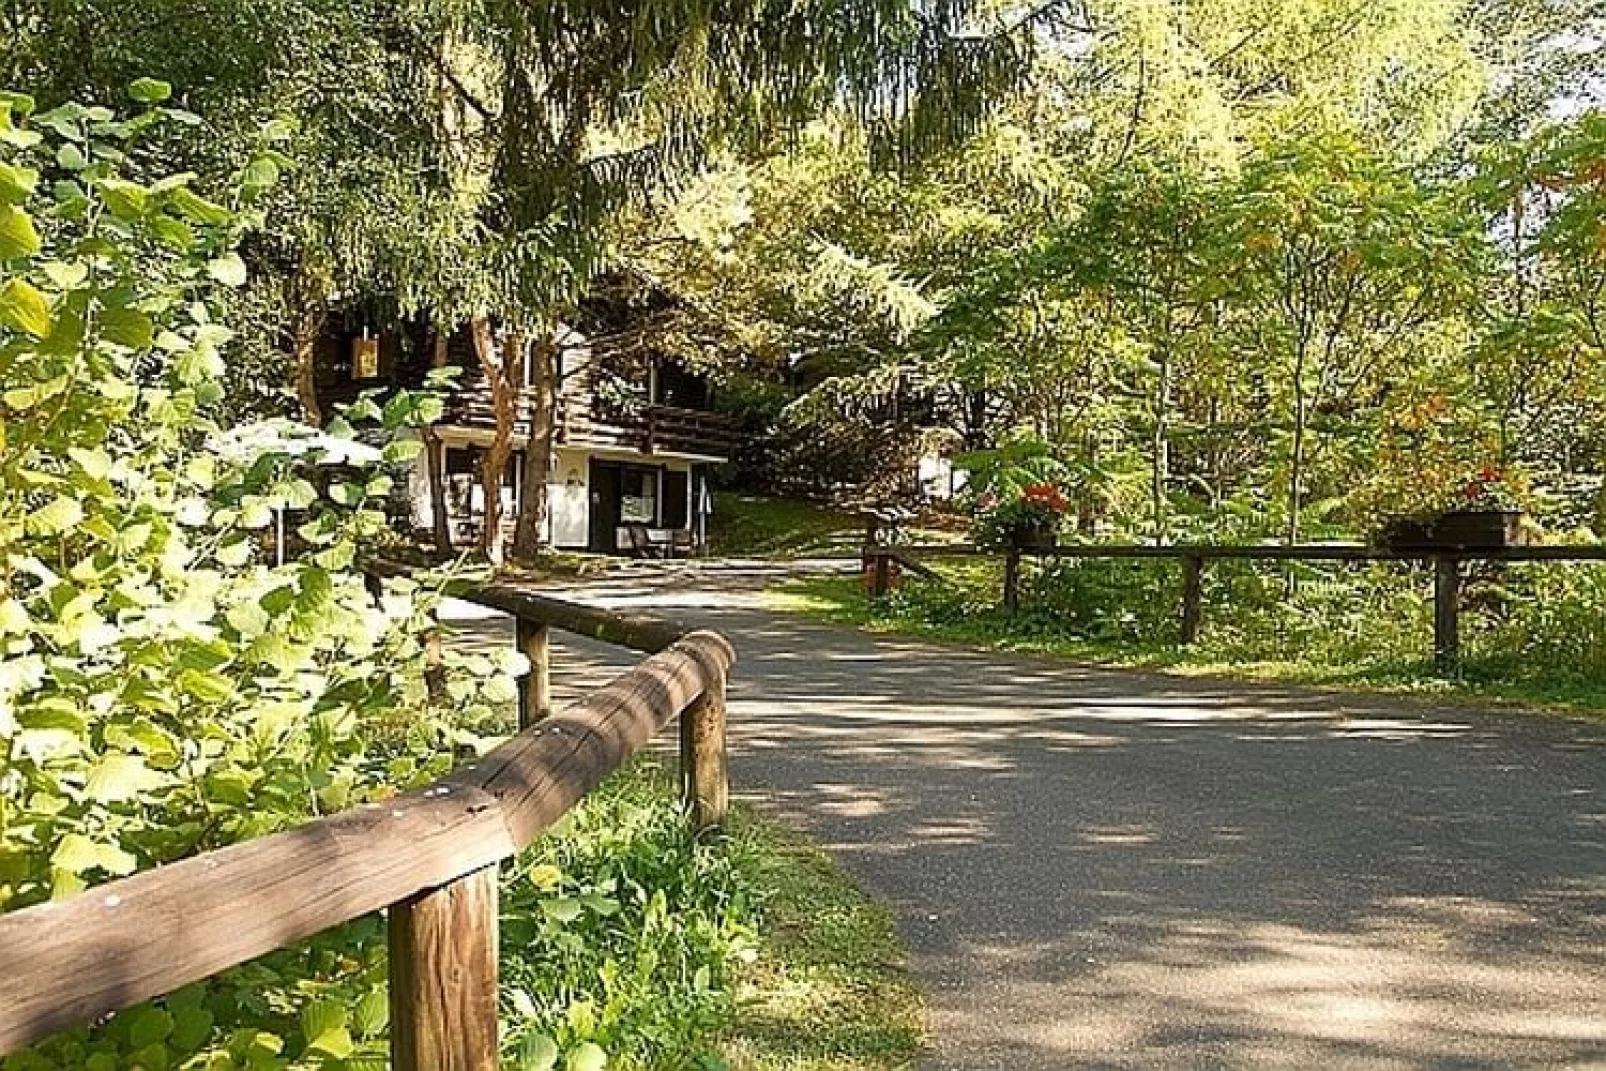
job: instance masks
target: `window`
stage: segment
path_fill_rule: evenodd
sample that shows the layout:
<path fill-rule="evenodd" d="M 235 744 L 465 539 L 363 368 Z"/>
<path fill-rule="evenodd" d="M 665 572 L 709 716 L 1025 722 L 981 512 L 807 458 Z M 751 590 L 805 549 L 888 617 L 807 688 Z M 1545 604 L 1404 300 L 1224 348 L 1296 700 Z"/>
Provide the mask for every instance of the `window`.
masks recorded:
<path fill-rule="evenodd" d="M 380 378 L 380 345 L 377 337 L 370 337 L 365 329 L 363 336 L 352 339 L 352 373 L 354 381 L 369 381 Z"/>
<path fill-rule="evenodd" d="M 656 525 L 658 516 L 658 490 L 659 472 L 654 469 L 627 467 L 621 473 L 621 519 L 623 523 Z"/>

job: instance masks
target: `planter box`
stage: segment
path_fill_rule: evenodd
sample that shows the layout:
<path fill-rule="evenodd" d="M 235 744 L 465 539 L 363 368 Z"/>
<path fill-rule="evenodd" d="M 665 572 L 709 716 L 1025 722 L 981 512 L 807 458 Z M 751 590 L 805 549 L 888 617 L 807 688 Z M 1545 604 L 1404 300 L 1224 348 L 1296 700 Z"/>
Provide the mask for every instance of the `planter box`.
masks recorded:
<path fill-rule="evenodd" d="M 1054 525 L 1045 522 L 1016 525 L 1010 532 L 1010 545 L 1017 550 L 1031 552 L 1053 551 L 1057 544 L 1057 533 Z"/>
<path fill-rule="evenodd" d="M 1524 545 L 1528 542 L 1524 515 L 1517 511 L 1453 511 L 1431 519 L 1395 518 L 1385 523 L 1380 541 L 1386 549 L 1400 551 L 1466 550 L 1497 550 Z"/>

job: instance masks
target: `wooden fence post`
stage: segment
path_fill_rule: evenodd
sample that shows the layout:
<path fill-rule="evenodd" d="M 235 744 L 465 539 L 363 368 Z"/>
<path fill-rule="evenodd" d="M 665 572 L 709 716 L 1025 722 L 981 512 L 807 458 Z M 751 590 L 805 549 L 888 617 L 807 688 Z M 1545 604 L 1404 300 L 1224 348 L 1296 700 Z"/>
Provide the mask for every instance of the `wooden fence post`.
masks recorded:
<path fill-rule="evenodd" d="M 391 906 L 388 921 L 392 1067 L 398 1071 L 496 1071 L 498 1060 L 498 867 L 493 865 Z"/>
<path fill-rule="evenodd" d="M 444 638 L 437 611 L 431 610 L 429 615 L 432 624 L 424 639 L 424 678 L 430 703 L 437 706 L 444 705 L 447 701 L 447 684 L 444 657 Z"/>
<path fill-rule="evenodd" d="M 1181 644 L 1192 645 L 1198 640 L 1202 622 L 1203 571 L 1204 560 L 1201 556 L 1189 555 L 1181 558 L 1183 578 L 1181 632 Z"/>
<path fill-rule="evenodd" d="M 1460 662 L 1459 610 L 1461 585 L 1460 559 L 1449 554 L 1434 557 L 1435 573 L 1434 604 L 1434 654 L 1436 669 L 1443 674 L 1458 673 Z"/>
<path fill-rule="evenodd" d="M 1019 548 L 1012 545 L 1006 552 L 1004 578 L 1003 601 L 1005 609 L 1012 613 L 1018 610 L 1020 598 L 1021 553 Z"/>
<path fill-rule="evenodd" d="M 729 797 L 726 730 L 726 674 L 722 670 L 713 676 L 704 692 L 681 716 L 680 755 L 683 796 L 694 827 L 699 833 L 719 830 L 727 818 Z"/>
<path fill-rule="evenodd" d="M 550 628 L 521 618 L 516 619 L 517 646 L 529 661 L 529 670 L 522 683 L 519 694 L 519 729 L 524 729 L 549 716 L 551 712 L 550 673 Z"/>

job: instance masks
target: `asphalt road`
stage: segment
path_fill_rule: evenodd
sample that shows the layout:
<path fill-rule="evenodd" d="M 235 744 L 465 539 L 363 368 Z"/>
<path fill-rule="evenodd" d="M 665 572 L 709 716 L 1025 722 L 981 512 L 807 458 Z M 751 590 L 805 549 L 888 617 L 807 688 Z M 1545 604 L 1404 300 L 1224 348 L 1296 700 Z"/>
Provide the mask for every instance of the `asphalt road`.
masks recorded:
<path fill-rule="evenodd" d="M 734 790 L 822 841 L 867 888 L 895 905 L 915 973 L 929 996 L 932 1048 L 923 1069 L 1234 1067 L 1363 1068 L 1606 1067 L 1606 726 L 1087 668 L 1039 659 L 973 653 L 832 629 L 767 611 L 754 590 L 762 574 L 684 575 L 678 582 L 624 578 L 580 593 L 606 604 L 661 610 L 726 632 L 740 650 L 731 703 Z M 601 680 L 628 659 L 588 643 L 568 643 L 554 651 L 560 696 Z M 471 627 L 500 634 L 502 622 Z"/>

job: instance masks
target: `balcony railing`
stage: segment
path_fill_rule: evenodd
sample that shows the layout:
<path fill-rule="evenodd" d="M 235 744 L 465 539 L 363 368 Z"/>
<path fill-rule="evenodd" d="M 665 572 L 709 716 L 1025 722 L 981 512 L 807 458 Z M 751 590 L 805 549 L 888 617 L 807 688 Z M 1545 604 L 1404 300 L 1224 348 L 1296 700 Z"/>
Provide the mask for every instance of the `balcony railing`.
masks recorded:
<path fill-rule="evenodd" d="M 559 445 L 607 447 L 637 450 L 647 453 L 678 453 L 717 457 L 729 457 L 740 435 L 740 421 L 728 415 L 661 405 L 641 405 L 628 409 L 604 410 L 583 397 L 566 399 L 557 407 L 555 437 Z M 495 430 L 495 415 L 488 388 L 470 387 L 458 390 L 448 397 L 443 423 L 485 430 Z M 516 406 L 515 435 L 528 435 L 530 427 L 531 399 L 525 394 Z"/>

